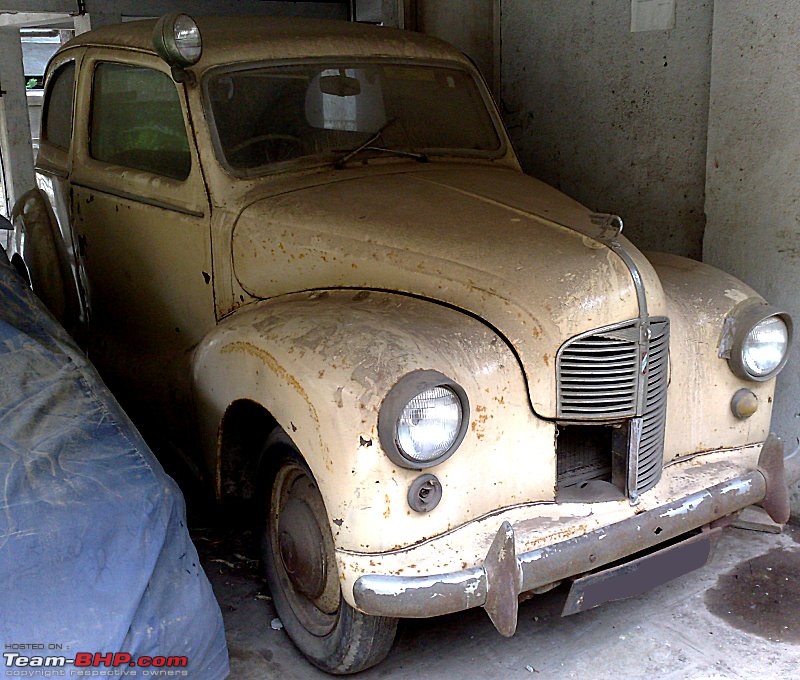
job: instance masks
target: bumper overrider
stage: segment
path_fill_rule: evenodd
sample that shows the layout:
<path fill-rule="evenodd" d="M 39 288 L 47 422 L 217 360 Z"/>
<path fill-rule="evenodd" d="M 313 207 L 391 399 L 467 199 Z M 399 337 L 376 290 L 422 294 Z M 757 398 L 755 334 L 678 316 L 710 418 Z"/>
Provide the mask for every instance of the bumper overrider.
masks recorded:
<path fill-rule="evenodd" d="M 790 513 L 788 488 L 800 480 L 800 446 L 785 457 L 783 441 L 771 434 L 761 448 L 756 469 L 682 498 L 574 537 L 516 554 L 515 528 L 506 520 L 501 524 L 482 565 L 456 572 L 421 576 L 363 575 L 353 585 L 354 600 L 358 608 L 368 614 L 406 618 L 418 618 L 442 615 L 483 606 L 500 634 L 511 636 L 516 630 L 519 596 L 566 579 L 584 575 L 638 553 L 656 548 L 656 552 L 575 582 L 564 613 L 574 613 L 608 600 L 636 594 L 703 565 L 709 557 L 711 544 L 728 518 L 749 505 L 760 504 L 776 523 L 786 523 Z M 701 528 L 701 533 L 676 543 L 680 536 Z"/>

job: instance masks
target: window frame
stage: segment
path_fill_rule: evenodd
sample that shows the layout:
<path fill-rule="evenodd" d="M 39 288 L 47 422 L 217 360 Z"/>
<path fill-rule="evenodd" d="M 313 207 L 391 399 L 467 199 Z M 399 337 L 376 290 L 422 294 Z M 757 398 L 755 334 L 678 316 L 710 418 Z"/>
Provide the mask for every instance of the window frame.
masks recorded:
<path fill-rule="evenodd" d="M 191 103 L 192 94 L 177 86 L 183 116 L 189 140 L 192 168 L 189 177 L 182 181 L 145 171 L 112 164 L 92 158 L 89 152 L 89 129 L 94 66 L 99 63 L 109 63 L 146 67 L 171 77 L 169 66 L 156 55 L 128 48 L 95 45 L 81 48 L 75 112 L 74 135 L 69 168 L 70 182 L 77 187 L 88 188 L 119 199 L 200 218 L 209 214 L 209 192 L 204 180 L 202 161 L 198 149 Z"/>
<path fill-rule="evenodd" d="M 196 160 L 192 151 L 193 146 L 190 125 L 182 101 L 182 94 L 169 74 L 151 66 L 113 59 L 96 58 L 91 65 L 89 76 L 89 87 L 88 112 L 86 130 L 86 155 L 93 162 L 145 173 L 182 184 L 189 180 L 193 173 Z M 92 135 L 95 115 L 95 111 L 98 70 L 104 65 L 108 65 L 134 69 L 146 70 L 164 77 L 173 85 L 186 139 L 189 164 L 185 175 L 177 176 L 158 172 L 150 168 L 144 168 L 118 163 L 95 156 L 92 151 Z"/>
<path fill-rule="evenodd" d="M 70 58 L 57 65 L 44 83 L 44 95 L 43 99 L 40 138 L 40 143 L 44 142 L 55 148 L 65 152 L 69 152 L 74 138 L 76 92 L 77 86 L 78 66 L 74 58 Z M 72 67 L 72 82 L 69 117 L 69 140 L 66 146 L 54 142 L 49 134 L 49 113 L 55 84 L 64 71 Z"/>
<path fill-rule="evenodd" d="M 335 61 L 348 65 L 373 63 L 448 68 L 459 70 L 472 80 L 485 106 L 499 143 L 498 148 L 490 151 L 469 150 L 463 149 L 425 150 L 426 154 L 442 159 L 454 159 L 496 161 L 505 157 L 509 151 L 503 124 L 498 114 L 493 100 L 483 80 L 472 65 L 453 60 L 355 56 L 343 54 L 334 56 L 299 59 L 260 60 L 215 66 L 205 71 L 201 78 L 201 97 L 216 162 L 229 176 L 238 179 L 257 179 L 287 172 L 307 170 L 331 166 L 331 159 L 319 155 L 302 157 L 274 163 L 247 170 L 238 169 L 228 164 L 222 145 L 213 111 L 209 85 L 212 78 L 219 73 L 230 73 L 261 68 L 307 65 L 327 65 Z"/>

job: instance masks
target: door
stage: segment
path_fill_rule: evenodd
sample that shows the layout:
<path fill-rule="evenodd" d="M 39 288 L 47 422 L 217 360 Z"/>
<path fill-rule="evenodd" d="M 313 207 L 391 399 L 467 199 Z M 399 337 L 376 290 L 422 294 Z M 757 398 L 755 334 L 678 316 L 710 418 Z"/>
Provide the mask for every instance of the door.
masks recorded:
<path fill-rule="evenodd" d="M 89 354 L 109 384 L 135 416 L 154 418 L 158 428 L 170 425 L 184 431 L 190 421 L 190 351 L 215 324 L 213 301 L 208 199 L 198 161 L 182 85 L 174 83 L 164 63 L 149 55 L 97 49 L 87 52 L 78 85 L 74 160 L 71 179 L 73 210 L 80 251 L 86 272 L 90 310 Z"/>

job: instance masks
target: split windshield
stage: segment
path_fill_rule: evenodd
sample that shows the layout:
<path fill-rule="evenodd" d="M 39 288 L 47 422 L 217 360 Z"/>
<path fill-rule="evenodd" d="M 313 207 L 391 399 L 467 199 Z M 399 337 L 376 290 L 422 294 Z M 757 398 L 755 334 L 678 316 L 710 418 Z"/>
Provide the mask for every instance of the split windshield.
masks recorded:
<path fill-rule="evenodd" d="M 457 67 L 395 63 L 364 62 L 341 64 L 312 63 L 282 66 L 227 69 L 215 72 L 204 82 L 218 141 L 218 149 L 225 164 L 236 173 L 253 174 L 274 164 L 304 158 L 318 162 L 328 160 L 333 162 L 362 145 L 382 130 L 381 134 L 357 155 L 359 159 L 399 151 L 430 155 L 494 156 L 500 150 L 501 142 L 483 96 L 471 75 Z"/>

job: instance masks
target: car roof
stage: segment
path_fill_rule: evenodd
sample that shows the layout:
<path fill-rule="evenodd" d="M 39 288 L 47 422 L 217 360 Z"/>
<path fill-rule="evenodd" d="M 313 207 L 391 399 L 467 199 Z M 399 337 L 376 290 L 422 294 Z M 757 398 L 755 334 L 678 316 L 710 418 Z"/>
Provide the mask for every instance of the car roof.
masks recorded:
<path fill-rule="evenodd" d="M 203 42 L 203 55 L 197 65 L 198 71 L 216 65 L 248 61 L 338 56 L 367 57 L 387 56 L 396 58 L 450 60 L 465 62 L 466 58 L 455 48 L 443 41 L 417 33 L 384 27 L 334 20 L 311 19 L 291 17 L 251 16 L 222 17 L 200 16 L 194 17 L 200 29 Z M 75 37 L 65 47 L 94 46 L 125 48 L 156 54 L 151 39 L 156 20 L 145 20 L 105 26 Z"/>

